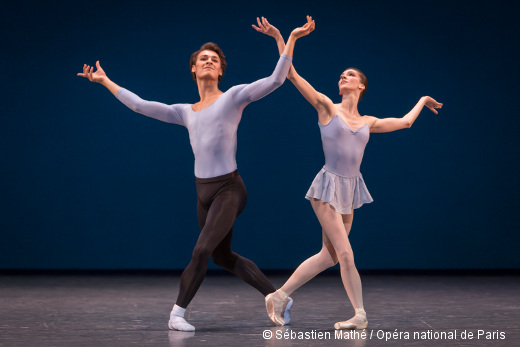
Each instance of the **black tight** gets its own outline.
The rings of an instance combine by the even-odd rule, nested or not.
[[[198,201],[197,212],[201,232],[193,252],[191,261],[184,271],[181,277],[179,293],[176,304],[185,309],[193,298],[205,277],[210,256],[211,256],[215,264],[232,273],[261,292],[264,296],[276,290],[266,277],[253,262],[231,251],[232,227],[235,220],[245,207],[247,199],[247,194],[243,181],[236,171],[226,175],[213,178],[203,179],[196,178],[196,184]]]

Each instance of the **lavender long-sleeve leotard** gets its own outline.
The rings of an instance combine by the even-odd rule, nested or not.
[[[209,107],[197,112],[192,110],[192,104],[179,104],[167,105],[162,103],[144,100],[135,94],[123,88],[118,91],[116,97],[128,107],[138,113],[166,122],[185,126],[188,130],[191,144],[195,159],[195,176],[201,178],[208,178],[220,176],[236,170],[237,128],[242,116],[242,111],[248,104],[261,98],[272,92],[284,82],[292,61],[292,57],[282,54],[272,75],[268,77],[249,84],[238,85],[231,88],[224,93]]]

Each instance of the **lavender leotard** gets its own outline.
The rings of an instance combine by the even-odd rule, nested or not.
[[[159,120],[184,126],[188,129],[190,141],[195,159],[195,176],[199,178],[208,178],[215,177],[230,173],[237,169],[236,159],[237,141],[237,128],[242,116],[242,111],[248,104],[261,98],[272,92],[284,82],[293,59],[286,55],[281,55],[273,74],[268,77],[249,84],[238,85],[231,88],[224,93],[210,106],[198,112],[192,110],[192,104],[178,104],[168,105],[156,102],[143,100],[135,94],[123,88],[119,90],[116,96],[123,103],[134,111]]]
[[[329,203],[341,214],[351,214],[353,208],[358,208],[365,203],[369,203],[373,201],[361,175],[360,168],[365,148],[369,138],[369,128],[368,123],[354,131],[344,121],[339,115],[335,115],[326,126],[319,124],[325,158],[325,165],[316,177],[306,195],[307,200],[313,198]]]

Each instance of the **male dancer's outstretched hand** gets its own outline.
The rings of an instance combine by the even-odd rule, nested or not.
[[[99,64],[99,61],[96,61],[96,65],[97,71],[93,72],[94,67],[84,64],[83,71],[83,73],[79,73],[77,74],[78,76],[87,78],[92,82],[102,83],[107,77],[106,74]]]

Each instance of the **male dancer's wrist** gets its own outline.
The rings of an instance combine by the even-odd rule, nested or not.
[[[108,86],[109,82],[111,82],[111,80],[107,77],[106,76],[101,78],[103,79],[99,82],[98,83],[106,87]]]

